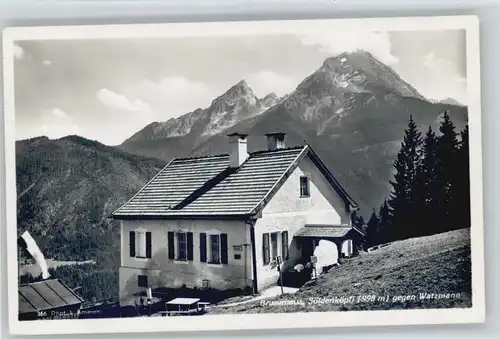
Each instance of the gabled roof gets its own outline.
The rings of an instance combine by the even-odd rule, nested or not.
[[[69,306],[75,306],[81,304],[83,300],[59,280],[57,279],[50,279],[28,284],[19,285],[18,291],[19,305],[19,313],[22,314],[54,309]]]
[[[114,216],[123,215],[139,215],[143,214],[160,215],[173,208],[182,202],[187,198],[195,191],[229,167],[229,155],[217,155],[208,157],[194,158],[174,159],[168,164],[128,202],[113,213]]]
[[[244,218],[257,215],[286,180],[297,166],[302,158],[309,156],[333,187],[345,201],[347,208],[356,208],[357,204],[348,195],[333,177],[310,147],[306,145],[302,146],[268,151],[259,151],[250,153],[248,159],[237,169],[229,168],[229,155],[225,154],[207,157],[174,159],[164,168],[130,200],[112,214],[114,219],[139,219],[218,218]]]

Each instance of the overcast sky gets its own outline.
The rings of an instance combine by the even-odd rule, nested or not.
[[[257,96],[261,97],[271,92],[281,95],[291,92],[305,77],[320,67],[325,58],[347,51],[362,49],[369,51],[380,60],[394,68],[402,77],[428,98],[441,100],[450,97],[466,105],[465,56],[465,31],[403,32],[381,33],[358,31],[354,32],[331,32],[304,36],[288,35],[235,37],[130,39],[35,41],[23,41],[15,44],[16,139],[22,139],[43,135],[53,138],[76,134],[111,145],[117,145],[152,121],[163,121],[209,105],[212,100],[242,79],[246,80]]]

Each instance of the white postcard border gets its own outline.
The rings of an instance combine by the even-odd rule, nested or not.
[[[479,38],[479,21],[475,15],[458,16],[377,18],[265,21],[219,22],[154,24],[30,27],[17,27],[5,28],[3,36],[4,101],[4,120],[6,179],[7,265],[9,325],[11,334],[62,334],[95,333],[158,332],[175,332],[221,330],[275,329],[399,325],[477,323],[485,321],[484,239],[483,224],[482,150]],[[15,149],[14,64],[13,49],[15,40],[133,38],[180,36],[220,36],[254,34],[300,33],[330,29],[356,29],[371,30],[404,31],[424,31],[462,29],[466,30],[467,76],[467,86],[470,138],[471,218],[472,308],[464,309],[424,309],[406,310],[254,314],[210,315],[194,317],[172,317],[58,320],[18,321],[17,276],[18,272],[16,238],[17,232]]]

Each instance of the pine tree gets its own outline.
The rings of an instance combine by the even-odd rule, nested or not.
[[[351,224],[359,230],[364,231],[366,230],[366,225],[363,216],[359,215],[357,211],[354,211],[351,215]],[[366,241],[366,236],[361,236],[359,240],[360,241],[356,241],[356,250],[358,251],[362,251],[365,245],[364,245]]]
[[[422,143],[422,137],[411,115],[409,121],[398,155],[394,164],[396,172],[394,176],[394,181],[389,182],[393,188],[388,203],[391,209],[391,221],[390,240],[396,240],[410,237],[415,233],[414,229],[418,226],[415,222],[415,206],[414,192],[417,172],[420,165],[420,147]]]
[[[385,199],[379,210],[378,216],[379,222],[378,242],[381,244],[384,243],[388,242],[390,239],[390,232],[389,234],[391,227],[390,225],[391,219],[390,209],[388,204],[387,199]]]
[[[372,212],[371,216],[367,224],[366,233],[365,249],[376,245],[379,244],[380,221],[374,209]]]
[[[436,154],[437,176],[437,191],[435,194],[437,201],[437,206],[439,213],[435,218],[436,224],[440,226],[435,233],[448,231],[454,228],[454,214],[457,209],[457,201],[455,189],[459,184],[457,173],[458,164],[458,151],[459,147],[458,136],[455,130],[455,126],[450,119],[448,112],[445,112],[440,127],[441,136],[438,138]]]
[[[438,204],[436,200],[438,181],[436,157],[438,138],[430,125],[423,141],[421,153],[422,160],[416,178],[415,192],[416,206],[416,219],[420,225],[420,228],[416,230],[415,236],[429,235],[435,233],[436,228],[435,221],[435,216],[439,213]]]
[[[359,215],[358,214],[356,211],[354,211],[351,216],[351,221],[353,226],[357,227],[359,230],[363,230],[364,228],[365,222],[363,216]]]
[[[470,208],[470,185],[469,150],[469,129],[467,124],[461,134],[461,139],[458,152],[458,165],[456,171],[457,177],[455,189],[457,201],[456,220],[455,222],[457,227],[458,228],[470,227],[471,223]]]

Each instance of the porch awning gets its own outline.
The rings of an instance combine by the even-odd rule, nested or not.
[[[295,235],[295,237],[342,237],[346,235],[350,231],[353,229],[351,226],[345,225],[307,225],[299,230]]]

